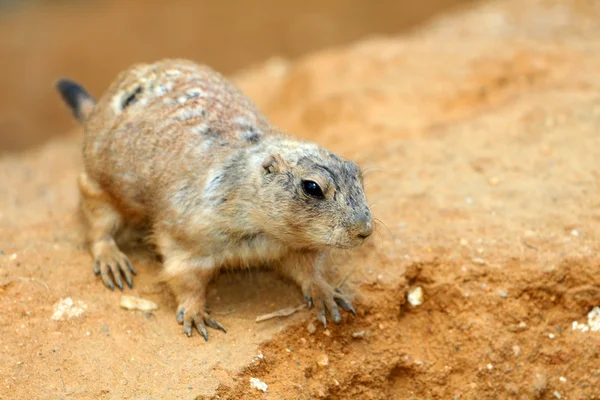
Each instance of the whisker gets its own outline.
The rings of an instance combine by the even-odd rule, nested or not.
[[[376,223],[375,225],[377,228],[378,224],[380,224],[384,226],[388,232],[390,236],[390,239],[394,239],[394,236],[390,229],[387,226],[383,221],[377,218],[373,217],[373,218]]]
[[[385,170],[381,168],[371,167],[367,167],[363,169],[362,170],[363,177],[364,175],[365,177],[367,173],[376,172],[382,172]]]

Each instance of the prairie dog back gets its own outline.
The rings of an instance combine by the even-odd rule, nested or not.
[[[202,163],[204,170],[208,170],[217,157],[220,161],[236,150],[254,144],[271,130],[269,123],[250,100],[220,75],[208,67],[200,66],[185,60],[166,61],[153,64],[139,64],[122,73],[100,101],[85,123],[84,154],[88,175],[109,191],[134,189],[135,193],[114,194],[118,197],[137,198],[141,200],[157,199],[149,194],[171,186],[178,175],[197,174],[198,161]]]

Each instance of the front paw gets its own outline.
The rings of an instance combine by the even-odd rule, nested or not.
[[[323,325],[325,330],[327,327],[326,313],[329,312],[332,320],[336,323],[340,322],[341,318],[338,306],[345,310],[355,315],[356,315],[356,311],[350,302],[339,289],[333,289],[328,283],[323,280],[317,280],[303,290],[305,298],[308,304],[308,308],[310,309],[314,306],[317,314],[317,318]]]
[[[206,329],[207,326],[212,328],[221,330],[226,333],[226,330],[217,320],[210,318],[203,301],[199,301],[199,299],[190,298],[181,302],[178,308],[177,315],[177,320],[179,324],[183,324],[185,334],[189,337],[192,335],[192,329],[194,325],[199,333],[203,336],[206,341],[208,341],[208,333]]]

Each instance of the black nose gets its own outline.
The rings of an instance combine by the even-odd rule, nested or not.
[[[371,235],[372,231],[373,230],[369,230],[369,231],[362,232],[358,234],[358,237],[362,239],[366,239],[367,238]]]
[[[372,222],[371,218],[369,214],[365,214],[365,215],[360,221],[357,226],[358,230],[358,234],[357,236],[362,239],[366,239],[367,238],[371,235],[373,231]]]

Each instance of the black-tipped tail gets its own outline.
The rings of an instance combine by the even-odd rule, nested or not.
[[[89,115],[95,104],[95,100],[90,96],[84,88],[75,82],[67,79],[61,79],[56,83],[56,87],[64,101],[70,108],[78,121],[83,122]]]

